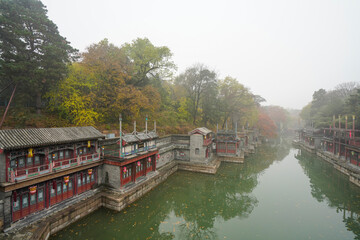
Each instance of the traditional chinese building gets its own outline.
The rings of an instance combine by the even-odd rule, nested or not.
[[[0,130],[0,199],[4,204],[3,212],[0,212],[0,218],[4,223],[5,227],[9,227],[12,223],[33,213],[41,211],[91,189],[97,183],[98,177],[98,168],[101,163],[100,155],[99,142],[104,136],[97,130],[93,127],[70,127],[68,128],[52,128],[22,129]]]
[[[332,155],[332,157],[341,160],[346,161],[354,166],[360,166],[360,131],[355,129],[355,117],[353,117],[353,121],[352,128],[348,128],[347,123],[347,116],[346,118],[345,127],[341,126],[341,122],[336,126],[334,118],[333,125],[328,128],[323,129],[323,134],[324,136],[321,143],[322,146],[321,149],[324,153]]]
[[[214,133],[210,130],[204,127],[200,127],[202,128],[197,128],[188,133],[190,136],[190,161],[195,162],[206,162],[210,160],[213,156],[212,149],[212,144],[214,140]]]
[[[306,128],[298,130],[298,136],[299,142],[311,152],[315,153],[316,151],[316,149],[320,148],[321,144],[321,140],[323,136],[323,133],[321,129],[309,128]]]
[[[156,147],[156,140],[158,136],[155,129],[152,131],[147,131],[147,126],[145,132],[136,132],[136,122],[135,125],[134,133],[126,134],[121,132],[121,136],[117,138],[102,140],[102,144],[104,148],[104,182],[112,187],[116,189],[123,190],[137,182],[143,180],[148,176],[155,173],[156,169],[156,159],[158,156],[158,150]]]
[[[218,130],[216,136],[216,152],[218,156],[229,156],[240,157],[240,152],[241,154],[240,147],[240,139],[235,131]]]

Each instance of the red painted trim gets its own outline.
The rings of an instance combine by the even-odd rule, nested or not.
[[[104,159],[104,163],[106,164],[118,166],[124,166],[143,159],[157,154],[158,152],[159,151],[155,151],[153,152],[139,156],[132,158],[122,162],[115,161],[109,160]]]

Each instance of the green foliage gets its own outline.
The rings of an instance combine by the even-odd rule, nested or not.
[[[138,38],[131,43],[125,43],[122,48],[128,58],[132,64],[131,73],[132,77],[129,82],[131,84],[135,86],[144,86],[150,83],[151,78],[166,80],[171,78],[174,70],[176,69],[176,65],[171,61],[172,54],[169,48],[164,46],[160,47],[156,47],[146,38]]]
[[[316,127],[317,128],[328,127],[333,124],[333,118],[335,117],[336,121],[338,121],[338,116],[350,115],[356,115],[360,114],[359,107],[360,100],[358,101],[360,94],[358,89],[355,88],[359,86],[355,83],[342,83],[337,86],[335,90],[329,91],[327,92],[323,89],[314,92],[312,102],[303,108],[300,114],[301,118],[305,120],[307,125]],[[340,118],[343,125],[344,123],[344,118]],[[351,126],[352,122],[348,125]]]
[[[257,105],[255,101],[254,95],[245,87],[241,84],[234,78],[227,77],[223,80],[219,82],[219,96],[220,108],[219,110],[221,113],[223,121],[222,127],[224,128],[225,124],[230,117],[232,125],[236,123],[237,122],[244,126],[246,125],[253,126],[257,121],[258,114],[257,109]]]
[[[37,109],[40,110],[41,106],[41,98],[47,91],[54,87],[59,80],[63,78],[67,71],[66,63],[69,62],[76,52],[59,33],[57,27],[46,15],[47,12],[43,4],[37,0],[2,0],[0,3],[0,69],[1,83],[10,82],[14,82],[18,84],[17,92],[23,96],[27,102],[34,102],[35,96]]]
[[[63,80],[58,86],[58,88],[48,93],[47,97],[50,99],[49,105],[49,109],[53,111],[57,111],[61,117],[66,118],[75,125],[79,126],[90,125],[95,125],[95,123],[99,118],[100,114],[94,110],[93,105],[94,91],[96,87],[96,80],[93,74],[87,70],[85,66],[77,63],[69,66],[69,77]]]
[[[176,78],[175,83],[181,86],[186,90],[187,96],[189,98],[188,105],[189,106],[188,111],[192,117],[192,121],[195,126],[199,113],[201,103],[206,95],[209,94],[217,88],[217,76],[215,72],[210,70],[202,64],[197,64],[185,70],[185,72],[181,74]],[[211,97],[217,97],[215,95]]]

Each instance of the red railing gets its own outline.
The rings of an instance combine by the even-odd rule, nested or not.
[[[8,182],[13,182],[23,180],[30,178],[36,177],[44,174],[53,172],[54,170],[59,171],[60,171],[67,168],[77,166],[95,161],[97,161],[101,158],[99,153],[93,153],[95,154],[91,154],[83,156],[77,156],[79,157],[69,159],[52,161],[50,163],[24,169],[13,169],[9,168],[8,171]]]

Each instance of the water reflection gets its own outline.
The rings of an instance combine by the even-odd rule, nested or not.
[[[279,145],[261,147],[256,154],[249,157],[244,165],[236,164],[222,164],[217,174],[212,175],[184,172],[177,172],[166,181],[141,199],[120,213],[104,209],[99,210],[53,236],[51,239],[158,239],[219,239],[218,230],[214,226],[216,222],[226,221],[236,218],[243,219],[249,217],[258,204],[258,199],[251,193],[258,184],[258,178],[272,163],[283,160],[290,152],[290,144],[283,143]]]
[[[355,239],[360,239],[360,191],[358,187],[349,182],[348,177],[332,167],[332,165],[304,151],[298,150],[298,153],[294,157],[299,160],[299,163],[310,180],[311,192],[312,196],[319,202],[326,202],[329,207],[335,208],[337,212],[343,212],[343,221],[347,229],[356,235]]]

